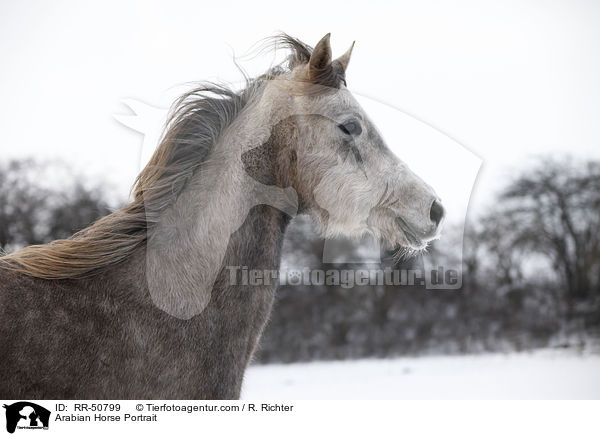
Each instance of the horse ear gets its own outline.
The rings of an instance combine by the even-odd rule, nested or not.
[[[330,43],[330,33],[328,33],[318,42],[313,51],[309,60],[308,69],[309,79],[312,81],[317,82],[319,78],[327,74],[331,68],[332,54]]]
[[[353,49],[355,42],[353,42],[350,48],[341,56],[335,60],[334,59],[333,64],[338,65],[341,69],[341,70],[345,72],[349,63]]]

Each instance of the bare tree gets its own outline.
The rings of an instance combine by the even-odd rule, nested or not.
[[[61,184],[54,187],[47,186],[46,174],[62,164],[52,163],[43,164],[30,160],[14,160],[0,165],[0,250],[12,250],[26,245],[44,243],[56,239],[67,238],[77,231],[87,226],[97,219],[109,213],[110,209],[100,188],[88,188],[82,181],[75,177],[63,178]]]
[[[510,224],[503,232],[508,243],[514,248],[547,257],[564,283],[570,299],[577,300],[599,293],[600,245],[600,162],[579,163],[571,160],[545,159],[531,171],[522,175],[509,185],[501,197],[503,219],[507,219]]]
[[[47,204],[48,192],[38,184],[34,184],[31,169],[34,165],[33,161],[29,160],[11,161],[0,166],[0,249],[6,249],[12,247],[44,242],[43,231],[40,226]]]

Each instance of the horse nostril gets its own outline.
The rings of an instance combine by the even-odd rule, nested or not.
[[[444,216],[444,209],[440,202],[436,200],[435,200],[432,205],[430,211],[430,217],[431,221],[435,223],[437,228],[438,225],[439,227],[439,225],[442,220]]]

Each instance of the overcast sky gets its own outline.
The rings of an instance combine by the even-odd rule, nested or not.
[[[471,206],[481,207],[517,168],[539,153],[572,154],[582,157],[600,157],[600,2],[584,1],[423,2],[369,2],[246,2],[238,5],[227,1],[99,2],[94,6],[80,2],[0,2],[0,158],[31,156],[66,159],[82,173],[106,178],[124,198],[138,170],[141,136],[117,122],[113,114],[128,113],[121,100],[131,98],[166,108],[187,82],[210,79],[237,83],[241,77],[231,58],[251,52],[256,42],[281,30],[314,45],[326,32],[331,32],[334,55],[340,55],[356,39],[356,46],[347,75],[349,88],[362,96],[396,108],[457,141],[484,161]],[[460,154],[421,153],[433,162],[431,169],[449,165],[459,175],[464,164],[471,173],[474,163]],[[253,75],[262,73],[274,59],[268,54],[238,60]],[[388,140],[403,124],[383,116],[373,117]],[[412,146],[406,141],[392,144],[400,156]]]

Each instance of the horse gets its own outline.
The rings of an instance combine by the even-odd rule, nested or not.
[[[251,286],[231,281],[232,268],[267,271],[278,270],[285,230],[295,214],[309,214],[323,238],[373,236],[398,250],[419,251],[439,235],[445,211],[435,191],[393,154],[346,85],[346,72],[354,45],[343,55],[333,60],[329,33],[313,47],[286,34],[277,37],[277,44],[289,50],[286,60],[253,79],[248,78],[240,91],[214,83],[202,84],[175,101],[158,148],[135,180],[131,202],[66,239],[30,246],[0,257],[0,371],[0,397],[47,399],[239,399],[244,375],[271,312],[278,281]]]

